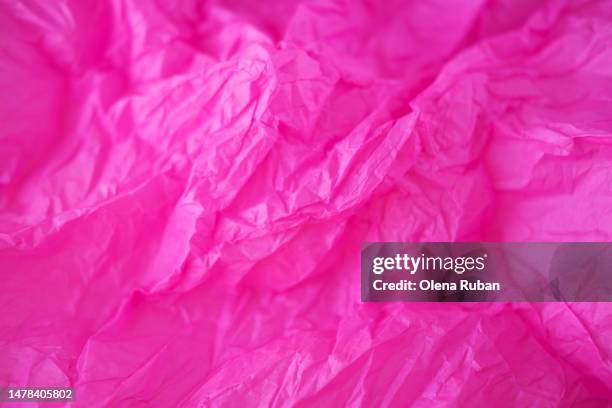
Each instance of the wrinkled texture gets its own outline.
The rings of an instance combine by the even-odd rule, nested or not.
[[[362,304],[359,299],[359,250],[364,241],[611,241],[612,232],[612,1],[467,0],[463,1],[262,1],[2,0],[0,12],[0,386],[75,386],[78,407],[315,406],[612,407],[612,305],[603,303],[427,304]]]

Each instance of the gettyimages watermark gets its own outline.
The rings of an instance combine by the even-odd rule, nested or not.
[[[438,302],[528,301],[533,302],[568,301],[575,302],[612,301],[612,243],[538,243],[436,242],[432,243],[367,243],[362,246],[361,259],[362,301],[373,302],[407,301]]]

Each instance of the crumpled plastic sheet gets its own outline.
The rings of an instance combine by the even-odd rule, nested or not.
[[[363,241],[611,241],[612,233],[612,3],[608,1],[278,1],[21,0],[0,2],[0,386],[75,387],[75,407],[393,406],[599,407],[612,405],[612,305],[604,303],[366,304],[360,302],[359,253]]]

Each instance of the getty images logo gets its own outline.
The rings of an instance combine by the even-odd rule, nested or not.
[[[399,254],[389,257],[377,257],[373,258],[372,267],[372,274],[380,275],[387,271],[395,270],[400,271],[406,271],[413,275],[418,271],[452,271],[458,274],[462,274],[467,271],[481,271],[485,269],[486,253],[480,256],[433,256],[422,254],[415,256],[404,254]]]

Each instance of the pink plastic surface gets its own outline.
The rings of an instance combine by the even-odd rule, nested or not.
[[[0,11],[0,386],[75,386],[75,407],[355,407],[599,407],[612,405],[612,303],[408,304],[361,304],[358,254],[362,241],[610,241],[612,237],[612,1],[299,1],[1,0]]]

